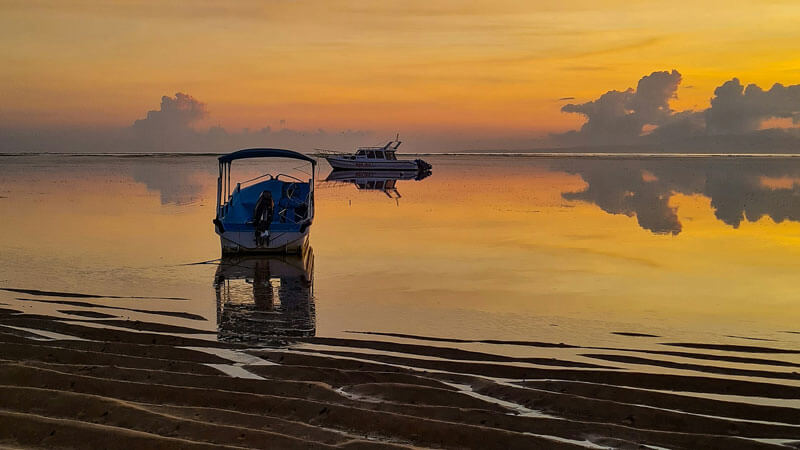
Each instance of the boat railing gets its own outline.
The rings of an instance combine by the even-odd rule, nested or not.
[[[229,209],[229,206],[235,194],[239,192],[241,189],[241,183],[237,183],[233,190],[229,193],[227,198],[221,206],[224,214],[222,215],[226,215]]]
[[[221,206],[222,208],[226,208],[236,193],[237,194],[244,187],[248,184],[264,178],[268,181],[273,179],[277,180],[281,177],[287,178],[295,181],[301,183],[309,183],[298,178],[284,173],[279,174],[274,176],[270,174],[266,174],[247,180],[237,183],[236,185],[229,195],[225,202]]]
[[[241,182],[237,184],[237,187],[245,187],[249,184],[258,180],[265,179],[266,182],[273,179],[277,180],[281,177],[288,178],[297,182],[303,183],[307,183],[309,181],[304,181],[294,176],[289,175],[284,173],[280,173],[274,176],[268,173],[267,174],[261,175]]]
[[[261,175],[245,181],[239,183],[237,186],[245,185],[248,183],[250,183],[263,178],[266,178],[266,181],[276,178],[277,178],[268,173]]]
[[[312,204],[313,194],[311,190],[306,194],[305,199],[301,200],[301,204],[305,204],[307,206],[307,210],[306,215],[298,220],[294,220],[294,218],[290,216],[289,212],[290,212],[289,208],[283,208],[278,211],[278,216],[282,218],[284,222],[287,222],[297,224],[302,224],[311,221],[313,218],[314,213],[314,209]],[[286,197],[290,200],[295,200],[290,196]]]
[[[281,176],[294,180],[301,183],[308,183],[300,179],[294,176],[289,175],[282,173],[280,173],[274,177],[274,179],[279,180]]]
[[[315,153],[312,153],[312,156],[320,157],[337,156],[350,156],[352,153],[348,153],[339,151],[323,149],[315,148]]]

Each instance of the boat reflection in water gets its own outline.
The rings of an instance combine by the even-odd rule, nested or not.
[[[316,331],[315,307],[313,297],[313,269],[314,261],[313,250],[308,246],[300,254],[286,255],[273,255],[223,256],[216,272],[214,286],[216,291],[218,339],[225,342],[266,343],[280,342],[283,338],[308,337],[314,336]]]
[[[397,181],[410,180],[419,181],[431,175],[431,170],[405,170],[401,171],[387,170],[368,171],[356,170],[333,170],[324,181],[332,183],[353,184],[359,190],[370,190],[381,191],[391,198],[396,199],[402,198],[396,188]]]

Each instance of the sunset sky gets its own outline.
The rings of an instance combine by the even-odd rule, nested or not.
[[[735,77],[768,90],[776,81],[789,86],[800,82],[800,3],[796,1],[583,1],[435,0],[415,1],[275,0],[230,2],[219,0],[157,2],[81,0],[0,0],[0,122],[3,128],[28,129],[127,127],[158,106],[161,96],[184,92],[207,105],[208,114],[193,126],[204,129],[217,124],[229,130],[287,127],[298,130],[363,130],[430,134],[465,133],[490,136],[537,136],[579,128],[586,118],[559,111],[566,102],[588,102],[609,90],[635,88],[638,79],[654,71],[678,69],[683,79],[670,106],[675,110],[706,109],[716,87]]]

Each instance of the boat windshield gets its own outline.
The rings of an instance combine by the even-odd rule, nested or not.
[[[361,147],[355,152],[354,157],[372,159],[393,160],[397,160],[395,148],[379,147]]]

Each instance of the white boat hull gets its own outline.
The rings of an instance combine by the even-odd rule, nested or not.
[[[300,253],[308,244],[310,227],[303,232],[273,232],[270,236],[269,242],[262,245],[256,245],[255,236],[253,231],[226,231],[219,235],[223,254],[238,253]]]
[[[333,169],[358,170],[383,170],[414,171],[419,170],[418,162],[409,160],[375,160],[353,159],[342,157],[327,157],[326,159]]]

